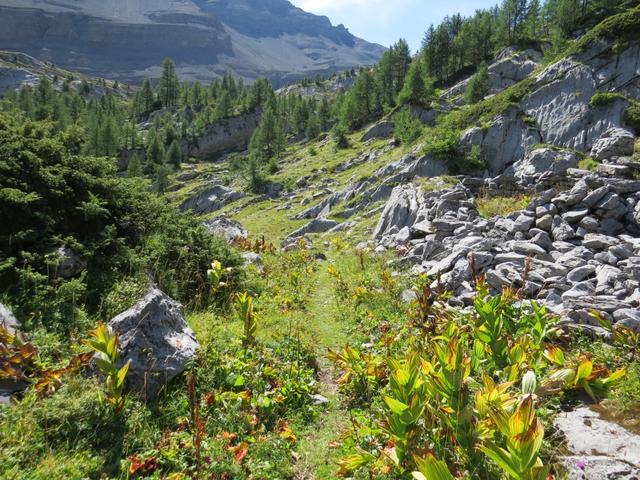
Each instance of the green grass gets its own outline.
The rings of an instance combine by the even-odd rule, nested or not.
[[[530,196],[519,194],[512,196],[493,196],[485,195],[478,198],[476,200],[478,210],[481,216],[485,218],[491,218],[495,216],[505,216],[517,211],[525,209],[531,200]]]
[[[598,161],[590,157],[586,157],[581,160],[578,164],[578,168],[585,170],[591,171],[595,171],[598,167],[600,164]]]

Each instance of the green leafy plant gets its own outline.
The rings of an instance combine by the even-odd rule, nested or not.
[[[256,340],[255,336],[257,329],[257,316],[254,310],[254,301],[252,296],[249,293],[245,292],[236,294],[234,305],[236,314],[243,324],[243,345],[247,348],[254,344]]]
[[[94,360],[97,367],[105,377],[105,381],[106,401],[114,407],[118,413],[122,411],[125,401],[125,397],[123,391],[126,377],[130,364],[130,360],[121,367],[118,366],[120,362],[119,353],[118,334],[113,332],[105,323],[100,322],[96,328],[90,333],[92,338],[85,342],[95,353]]]

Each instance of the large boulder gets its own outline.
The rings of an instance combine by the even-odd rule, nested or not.
[[[632,133],[625,129],[619,128],[611,128],[605,132],[594,144],[591,150],[591,156],[596,159],[601,160],[607,159],[612,157],[629,156],[633,154],[634,150],[635,137]]]
[[[239,222],[226,217],[218,217],[204,222],[203,221],[203,226],[213,235],[224,237],[228,243],[232,243],[237,239],[244,239],[248,238],[248,230]]]
[[[131,362],[126,380],[126,389],[137,393],[149,400],[156,398],[161,389],[186,369],[188,363],[194,359],[199,345],[192,330],[188,325],[185,319],[182,306],[157,288],[152,288],[137,304],[114,318],[108,324],[119,336],[120,359],[121,365],[129,361]]]
[[[227,204],[242,198],[246,195],[242,192],[238,192],[222,185],[214,185],[195,195],[182,203],[179,207],[181,211],[193,210],[199,213],[207,213],[214,212],[221,209]]]
[[[289,238],[293,239],[302,237],[307,234],[316,233],[322,233],[327,232],[339,225],[338,222],[322,217],[320,217],[315,219],[291,233],[288,237]]]
[[[564,173],[570,168],[576,168],[578,164],[578,158],[573,152],[565,151],[560,151],[549,148],[539,148],[532,151],[523,159],[517,162],[513,165],[515,177],[521,180],[535,181],[544,175],[556,175]]]

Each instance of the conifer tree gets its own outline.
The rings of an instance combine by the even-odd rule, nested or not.
[[[402,105],[410,103],[415,104],[424,104],[433,93],[432,83],[428,80],[421,60],[418,59],[413,62],[408,72],[403,88],[398,97],[398,103]]]
[[[270,159],[276,157],[283,152],[286,146],[286,141],[283,123],[281,118],[276,112],[276,108],[275,101],[271,101],[266,106],[259,125],[252,137],[250,143],[250,153],[263,164],[267,163]]]
[[[182,161],[182,151],[179,144],[177,140],[173,140],[167,152],[166,159],[166,163],[176,168],[174,169],[179,169]]]
[[[143,113],[149,113],[152,109],[153,105],[155,101],[155,97],[149,79],[145,79],[142,86],[140,93],[141,103]]]
[[[162,144],[156,131],[152,130],[150,133],[150,137],[148,141],[148,144],[146,152],[147,164],[152,165],[157,165],[163,163],[164,152],[164,148]]]
[[[159,91],[159,97],[164,107],[171,108],[176,107],[178,98],[179,88],[179,81],[176,72],[175,63],[170,59],[168,58],[164,60],[162,67],[162,73],[160,78]]]
[[[131,157],[127,169],[127,178],[143,177],[143,171],[141,162],[137,154],[134,153]]]

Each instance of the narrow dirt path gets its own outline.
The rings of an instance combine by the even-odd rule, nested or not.
[[[339,312],[336,303],[334,282],[327,272],[328,263],[323,261],[317,273],[316,283],[306,316],[305,328],[313,337],[316,343],[316,356],[318,364],[319,393],[329,401],[320,407],[321,411],[316,421],[306,427],[299,435],[299,442],[296,450],[298,457],[295,474],[297,480],[335,479],[335,474],[338,457],[336,450],[329,445],[337,439],[347,422],[348,413],[341,404],[338,393],[337,375],[326,356],[328,348],[335,349],[344,345],[347,340],[346,324]]]

